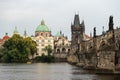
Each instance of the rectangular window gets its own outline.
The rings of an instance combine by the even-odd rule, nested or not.
[[[39,46],[39,44],[36,45]]]
[[[43,46],[44,46],[44,44],[40,45]]]
[[[41,51],[44,51],[44,48],[42,48]]]
[[[48,42],[51,42],[49,39]]]
[[[41,41],[44,42],[44,40]]]
[[[39,42],[39,40],[36,40],[36,42]]]
[[[37,48],[38,53],[39,51],[39,49]]]

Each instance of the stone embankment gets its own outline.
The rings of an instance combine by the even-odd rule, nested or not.
[[[82,59],[80,62],[78,59],[75,55],[70,55],[67,59],[68,63],[69,63],[76,66],[80,67],[86,70],[95,70],[93,71],[97,74],[120,74],[120,65],[116,65],[116,67],[112,62],[108,62],[110,61],[108,60],[103,59],[101,63],[100,61],[95,64],[96,63],[91,62],[91,60],[87,60],[86,58],[83,62]],[[97,59],[96,61],[98,61]]]

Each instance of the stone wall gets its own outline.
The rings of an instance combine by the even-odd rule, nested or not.
[[[110,69],[114,70],[115,68],[115,63],[114,65],[115,59],[115,52],[113,51],[101,51],[97,53],[97,60],[98,58],[97,68],[104,69]]]

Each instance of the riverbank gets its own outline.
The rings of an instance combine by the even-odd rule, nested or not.
[[[68,62],[69,64],[80,68],[84,70],[86,70],[94,72],[96,74],[109,75],[120,75],[120,68],[119,70],[111,69],[107,69],[109,68],[105,69],[103,68],[99,69],[101,68],[97,68],[94,66],[86,66],[81,63],[82,64],[78,63],[72,63]]]

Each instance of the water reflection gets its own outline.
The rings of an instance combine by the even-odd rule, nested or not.
[[[0,79],[3,80],[118,80],[120,79],[119,75],[98,75],[94,74],[94,71],[90,71],[84,70],[80,68],[70,65],[66,63],[57,63],[51,64],[41,63],[37,63],[35,64],[29,64],[31,65],[23,64],[0,64]]]
[[[120,80],[120,76],[118,75],[102,75],[98,74],[100,75],[96,74],[95,73],[93,70],[84,70],[80,68],[76,67],[71,69],[74,69],[72,71],[72,75],[73,73],[71,80]]]

